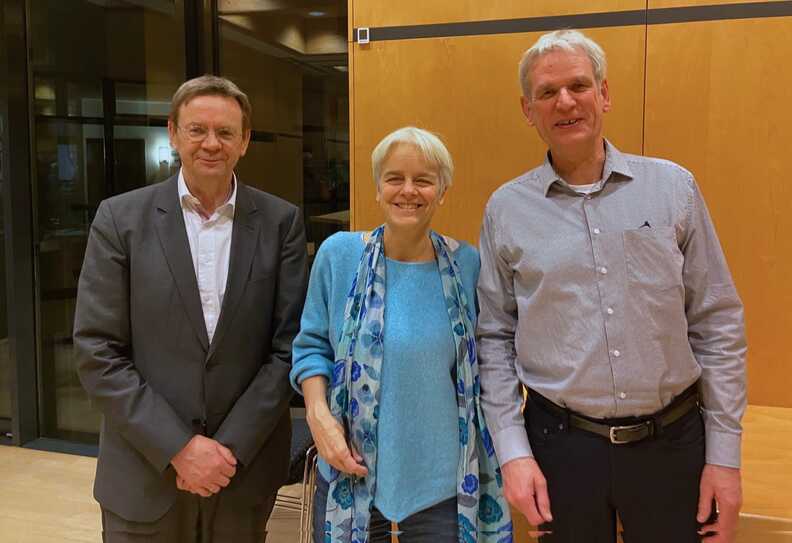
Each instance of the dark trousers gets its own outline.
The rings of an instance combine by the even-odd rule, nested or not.
[[[616,445],[599,435],[567,426],[566,422],[542,406],[547,400],[533,394],[527,404],[525,414],[529,438],[535,458],[547,479],[553,522],[544,524],[539,529],[553,532],[540,538],[541,543],[614,543],[616,539],[616,513],[622,522],[624,543],[692,543],[701,541],[696,520],[700,477],[704,462],[704,436],[703,421],[699,410],[695,408],[662,430],[660,434],[635,443]],[[615,419],[608,422],[616,425],[636,423],[636,419]]]
[[[150,543],[264,543],[266,539],[266,525],[275,502],[275,496],[268,497],[263,503],[241,505],[237,503],[225,503],[222,492],[209,498],[204,498],[185,492],[180,492],[171,509],[161,518],[153,522],[136,522],[128,521],[102,507],[103,543],[145,542]]]
[[[458,543],[457,501],[455,497],[415,513],[398,523],[397,535],[400,543]],[[329,485],[318,473],[314,500],[313,543],[326,543],[324,530],[326,503]],[[391,543],[391,521],[385,518],[375,506],[372,511],[369,526],[369,543]]]

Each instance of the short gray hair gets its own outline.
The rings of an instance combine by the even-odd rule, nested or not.
[[[246,94],[240,90],[238,86],[229,79],[211,75],[204,75],[189,80],[182,84],[173,95],[169,118],[177,126],[180,107],[195,98],[201,96],[219,96],[233,98],[239,105],[242,112],[242,123],[244,131],[250,130],[252,121],[252,106]]]
[[[572,52],[581,51],[587,55],[591,62],[596,83],[600,85],[606,77],[607,63],[604,51],[597,43],[579,31],[571,29],[562,29],[542,35],[535,44],[524,53],[520,62],[518,74],[523,96],[531,99],[531,86],[530,75],[535,64],[541,57],[550,52],[560,50]]]
[[[410,126],[398,129],[385,136],[373,150],[371,159],[374,181],[378,188],[383,166],[392,149],[399,144],[407,144],[415,146],[419,151],[425,161],[437,168],[439,176],[440,187],[440,194],[444,194],[447,189],[451,186],[454,166],[450,153],[444,144],[438,136],[426,130]]]

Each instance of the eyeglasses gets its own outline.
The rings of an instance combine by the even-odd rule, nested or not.
[[[214,132],[216,138],[221,142],[227,144],[233,143],[239,136],[239,133],[233,129],[226,127],[222,127],[211,130],[205,126],[197,124],[191,124],[185,127],[177,125],[177,128],[182,130],[186,135],[188,140],[193,143],[201,143],[208,137],[210,132]]]

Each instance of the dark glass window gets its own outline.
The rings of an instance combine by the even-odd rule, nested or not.
[[[305,216],[309,254],[313,255],[321,242],[332,233],[349,228],[349,152],[347,2],[336,0],[265,2],[239,2],[235,0],[219,0],[220,74],[233,80],[250,96],[254,111],[252,142],[247,154],[236,168],[242,181],[284,198],[302,207]]]
[[[4,202],[5,166],[2,162],[5,158],[4,142],[5,118],[0,115],[0,228],[2,243],[0,243],[0,419],[11,419],[11,385],[8,328],[7,298],[6,285],[5,229]]]
[[[170,98],[185,76],[184,24],[181,4],[171,0],[101,0],[30,0],[30,14],[34,172],[34,207],[36,250],[40,424],[42,436],[94,442],[99,428],[99,411],[91,406],[79,383],[72,354],[72,331],[77,285],[90,223],[101,199],[165,179],[174,172],[175,162],[169,146],[166,125]]]
[[[170,98],[185,77],[186,67],[184,2],[180,0],[28,0],[30,48],[33,218],[39,424],[41,436],[91,443],[97,440],[100,414],[89,402],[79,382],[72,353],[72,333],[77,286],[90,224],[101,199],[166,179],[178,171],[178,157],[170,148],[166,127]],[[337,0],[254,2],[217,0],[217,58],[205,65],[219,66],[219,73],[234,80],[250,96],[254,109],[252,143],[237,168],[240,180],[289,200],[303,208],[311,256],[324,238],[349,226],[349,151],[346,2]],[[0,419],[10,414],[6,301],[0,298]],[[4,256],[0,247],[0,274],[5,273]]]

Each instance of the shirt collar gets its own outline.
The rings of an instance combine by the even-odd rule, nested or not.
[[[615,174],[619,174],[624,180],[630,180],[634,177],[627,163],[625,156],[612,144],[606,138],[605,143],[605,161],[603,169],[603,173],[601,181],[603,185]],[[538,179],[543,189],[544,196],[547,196],[552,185],[558,183],[564,187],[571,188],[556,172],[552,165],[550,151],[548,150],[543,163],[539,168],[537,172]]]
[[[197,213],[201,202],[190,192],[183,175],[183,170],[180,168],[178,178],[178,195],[182,207]],[[216,215],[223,214],[233,218],[237,194],[237,187],[238,185],[235,173],[232,173],[232,191],[227,201],[216,209],[214,213]]]

